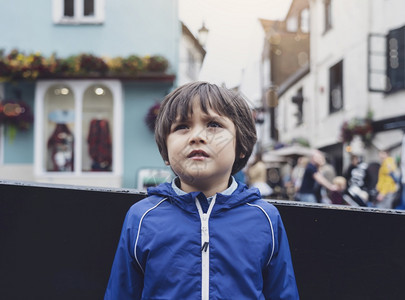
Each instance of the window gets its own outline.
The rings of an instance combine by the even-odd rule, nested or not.
[[[287,21],[286,25],[288,33],[289,32],[297,32],[298,28],[298,21],[296,16],[292,16],[288,18]]]
[[[332,3],[331,5],[332,0],[324,0],[324,30],[325,32],[332,28]]]
[[[297,110],[295,114],[294,113],[295,117],[296,115],[297,121],[296,125],[298,126],[302,124],[303,122],[303,103],[304,99],[303,94],[303,90],[301,87],[297,92],[295,96],[292,97],[292,102],[297,105]]]
[[[374,34],[370,33],[368,37],[368,90],[372,92],[386,92],[389,85],[387,65],[387,36],[384,34]]]
[[[301,11],[300,24],[300,28],[301,32],[306,33],[307,33],[310,31],[309,14],[309,10],[310,9],[306,8]]]
[[[104,0],[53,0],[53,17],[54,23],[61,24],[96,24],[104,22]]]
[[[339,111],[343,108],[343,61],[341,61],[329,69],[329,81],[330,85],[329,96],[329,112],[332,113]]]
[[[391,30],[386,34],[369,34],[368,41],[368,87],[369,91],[390,93],[405,89],[405,26]]]
[[[38,81],[36,92],[36,108],[37,116],[35,131],[35,170],[38,175],[53,174],[84,176],[97,173],[118,175],[121,171],[121,161],[118,153],[121,139],[120,134],[122,130],[121,121],[121,84],[117,81],[84,81]]]

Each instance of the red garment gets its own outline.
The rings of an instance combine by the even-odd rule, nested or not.
[[[93,119],[90,123],[89,134],[87,139],[89,147],[89,154],[93,161],[92,166],[92,171],[110,171],[112,163],[112,142],[110,133],[109,124],[108,120],[102,119],[104,120]]]
[[[335,204],[342,205],[346,204],[345,199],[344,201],[343,194],[340,192],[336,191],[332,191],[331,193],[330,191],[329,197],[331,200],[332,204]]]

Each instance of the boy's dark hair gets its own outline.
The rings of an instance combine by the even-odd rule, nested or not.
[[[246,164],[251,154],[257,139],[255,124],[253,118],[252,113],[245,100],[241,95],[226,88],[205,82],[193,82],[179,87],[166,96],[162,102],[156,122],[155,129],[155,138],[161,155],[164,160],[168,162],[168,152],[166,142],[170,132],[171,126],[178,116],[182,120],[186,120],[192,112],[193,101],[197,99],[204,113],[208,113],[209,108],[213,110],[220,115],[227,117],[234,123],[236,131],[236,156],[234,164],[232,168],[232,175],[241,170]]]

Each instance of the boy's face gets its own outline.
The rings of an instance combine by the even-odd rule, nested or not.
[[[235,159],[236,145],[236,131],[234,123],[227,117],[221,116],[211,109],[208,109],[208,114],[204,113],[200,106],[199,101],[194,101],[192,108],[193,114],[188,116],[187,120],[182,121],[178,118],[172,125],[166,141],[169,159],[169,163],[174,172],[179,176],[183,190],[187,192],[199,190],[203,188],[222,188],[216,192],[221,192],[223,187],[227,187],[229,179]]]

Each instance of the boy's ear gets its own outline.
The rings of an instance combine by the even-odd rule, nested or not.
[[[165,165],[170,165],[169,161],[166,160],[164,161]]]
[[[241,153],[239,157],[241,159],[245,158],[246,155],[243,153]]]

